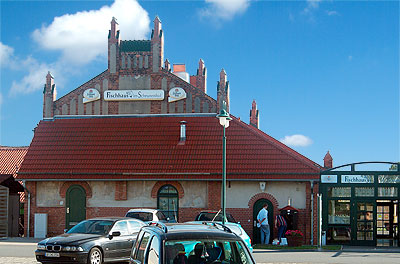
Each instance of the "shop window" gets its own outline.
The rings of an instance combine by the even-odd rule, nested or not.
[[[378,196],[381,197],[397,197],[398,195],[398,188],[394,187],[378,187]]]
[[[344,242],[349,242],[351,239],[351,228],[348,226],[344,226],[346,227],[329,227],[328,229],[327,236],[327,240],[330,242],[337,242],[335,243]]]
[[[328,203],[328,224],[350,224],[350,200],[329,200]]]
[[[378,183],[400,183],[400,175],[379,175],[378,178]]]
[[[329,187],[328,190],[328,196],[334,198],[344,198],[351,197],[351,188],[349,187]]]
[[[167,218],[169,218],[170,222],[172,220],[178,221],[178,204],[179,200],[178,193],[177,189],[171,185],[164,185],[159,189],[158,194],[158,209],[162,211]]]
[[[375,193],[374,192],[374,187],[355,187],[355,196],[360,197],[373,197]]]

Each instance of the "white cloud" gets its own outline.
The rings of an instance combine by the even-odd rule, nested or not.
[[[200,14],[205,17],[216,19],[228,20],[233,18],[236,14],[240,14],[246,11],[249,5],[250,1],[248,0],[204,0],[209,5],[200,11]]]
[[[302,10],[306,13],[310,12],[319,8],[319,5],[322,0],[306,0],[307,4],[304,10]]]
[[[0,63],[1,67],[4,67],[9,64],[11,60],[10,60],[13,55],[14,51],[15,50],[11,47],[6,45],[1,42],[0,43]]]
[[[17,94],[28,94],[38,90],[42,90],[45,82],[45,77],[48,71],[57,73],[59,71],[55,70],[55,65],[52,66],[45,63],[41,63],[31,57],[29,57],[24,60],[18,60],[18,62],[24,70],[28,71],[28,74],[23,77],[22,80],[17,81],[13,81],[11,87],[9,94],[13,96]]]
[[[327,15],[330,16],[337,16],[340,14],[336,11],[326,11]]]
[[[28,94],[43,89],[47,72],[50,71],[55,78],[57,85],[62,86],[66,83],[66,79],[72,77],[80,72],[81,67],[100,57],[104,59],[107,57],[107,37],[112,17],[116,17],[120,27],[122,39],[145,39],[150,30],[150,20],[146,11],[140,6],[136,0],[116,0],[111,6],[104,6],[97,10],[93,10],[78,12],[74,14],[66,14],[59,17],[55,17],[52,23],[47,26],[43,25],[40,29],[36,29],[32,34],[33,39],[45,50],[57,50],[61,51],[62,55],[58,60],[51,62],[38,61],[31,55],[24,59],[14,55],[11,47],[0,45],[3,64],[3,54],[8,54],[8,58],[12,57],[12,62],[8,67],[14,70],[27,71],[26,75],[20,80],[14,80],[8,95],[14,96],[18,94]]]
[[[104,6],[97,10],[84,11],[73,14],[66,14],[59,17],[55,17],[52,23],[48,26],[44,25],[39,29],[36,29],[32,34],[34,40],[43,48],[49,50],[58,50],[62,52],[62,59],[70,63],[83,65],[88,63],[100,56],[106,57],[107,53],[107,37],[112,17],[116,17],[120,27],[121,33],[123,39],[144,39],[150,30],[149,26],[150,20],[146,11],[140,6],[136,0],[116,0],[111,6]]]
[[[305,147],[310,145],[314,142],[308,137],[303,135],[298,134],[294,134],[296,135],[286,136],[282,139],[279,141],[288,146],[299,147]]]

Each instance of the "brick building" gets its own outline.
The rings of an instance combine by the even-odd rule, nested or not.
[[[196,75],[189,76],[183,64],[171,65],[169,61],[164,59],[164,34],[160,20],[156,16],[150,40],[123,41],[116,20],[112,19],[108,39],[108,69],[61,98],[56,99],[56,89],[54,77],[48,72],[44,89],[43,118],[35,130],[34,137],[19,173],[19,179],[24,180],[31,195],[31,225],[24,228],[33,235],[33,217],[35,213],[48,213],[48,235],[55,235],[85,218],[114,215],[122,216],[131,208],[150,207],[160,209],[180,222],[193,220],[196,214],[203,210],[219,210],[221,204],[222,130],[215,115],[224,107],[229,111],[229,82],[225,71],[221,70],[217,90],[217,100],[207,95],[207,72],[204,62],[200,59]],[[258,109],[253,101],[249,125],[234,117],[227,131],[227,210],[240,222],[251,237],[254,231],[253,242],[257,242],[258,229],[253,228],[255,218],[262,203],[270,203],[270,222],[280,209],[289,204],[299,211],[298,228],[305,233],[305,242],[309,244],[313,234],[311,216],[316,204],[311,201],[318,191],[320,166],[258,129]]]

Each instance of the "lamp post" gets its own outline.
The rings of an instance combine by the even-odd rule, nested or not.
[[[222,176],[222,195],[221,199],[222,209],[222,224],[225,224],[226,212],[226,141],[225,130],[228,126],[229,128],[229,123],[232,119],[226,111],[226,110],[222,109],[217,117],[218,118],[220,123],[223,127],[223,156],[222,161],[223,159]]]

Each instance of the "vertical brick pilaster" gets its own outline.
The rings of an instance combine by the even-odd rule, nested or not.
[[[115,183],[115,200],[119,201],[123,200],[127,200],[127,181],[118,181],[116,182]]]

